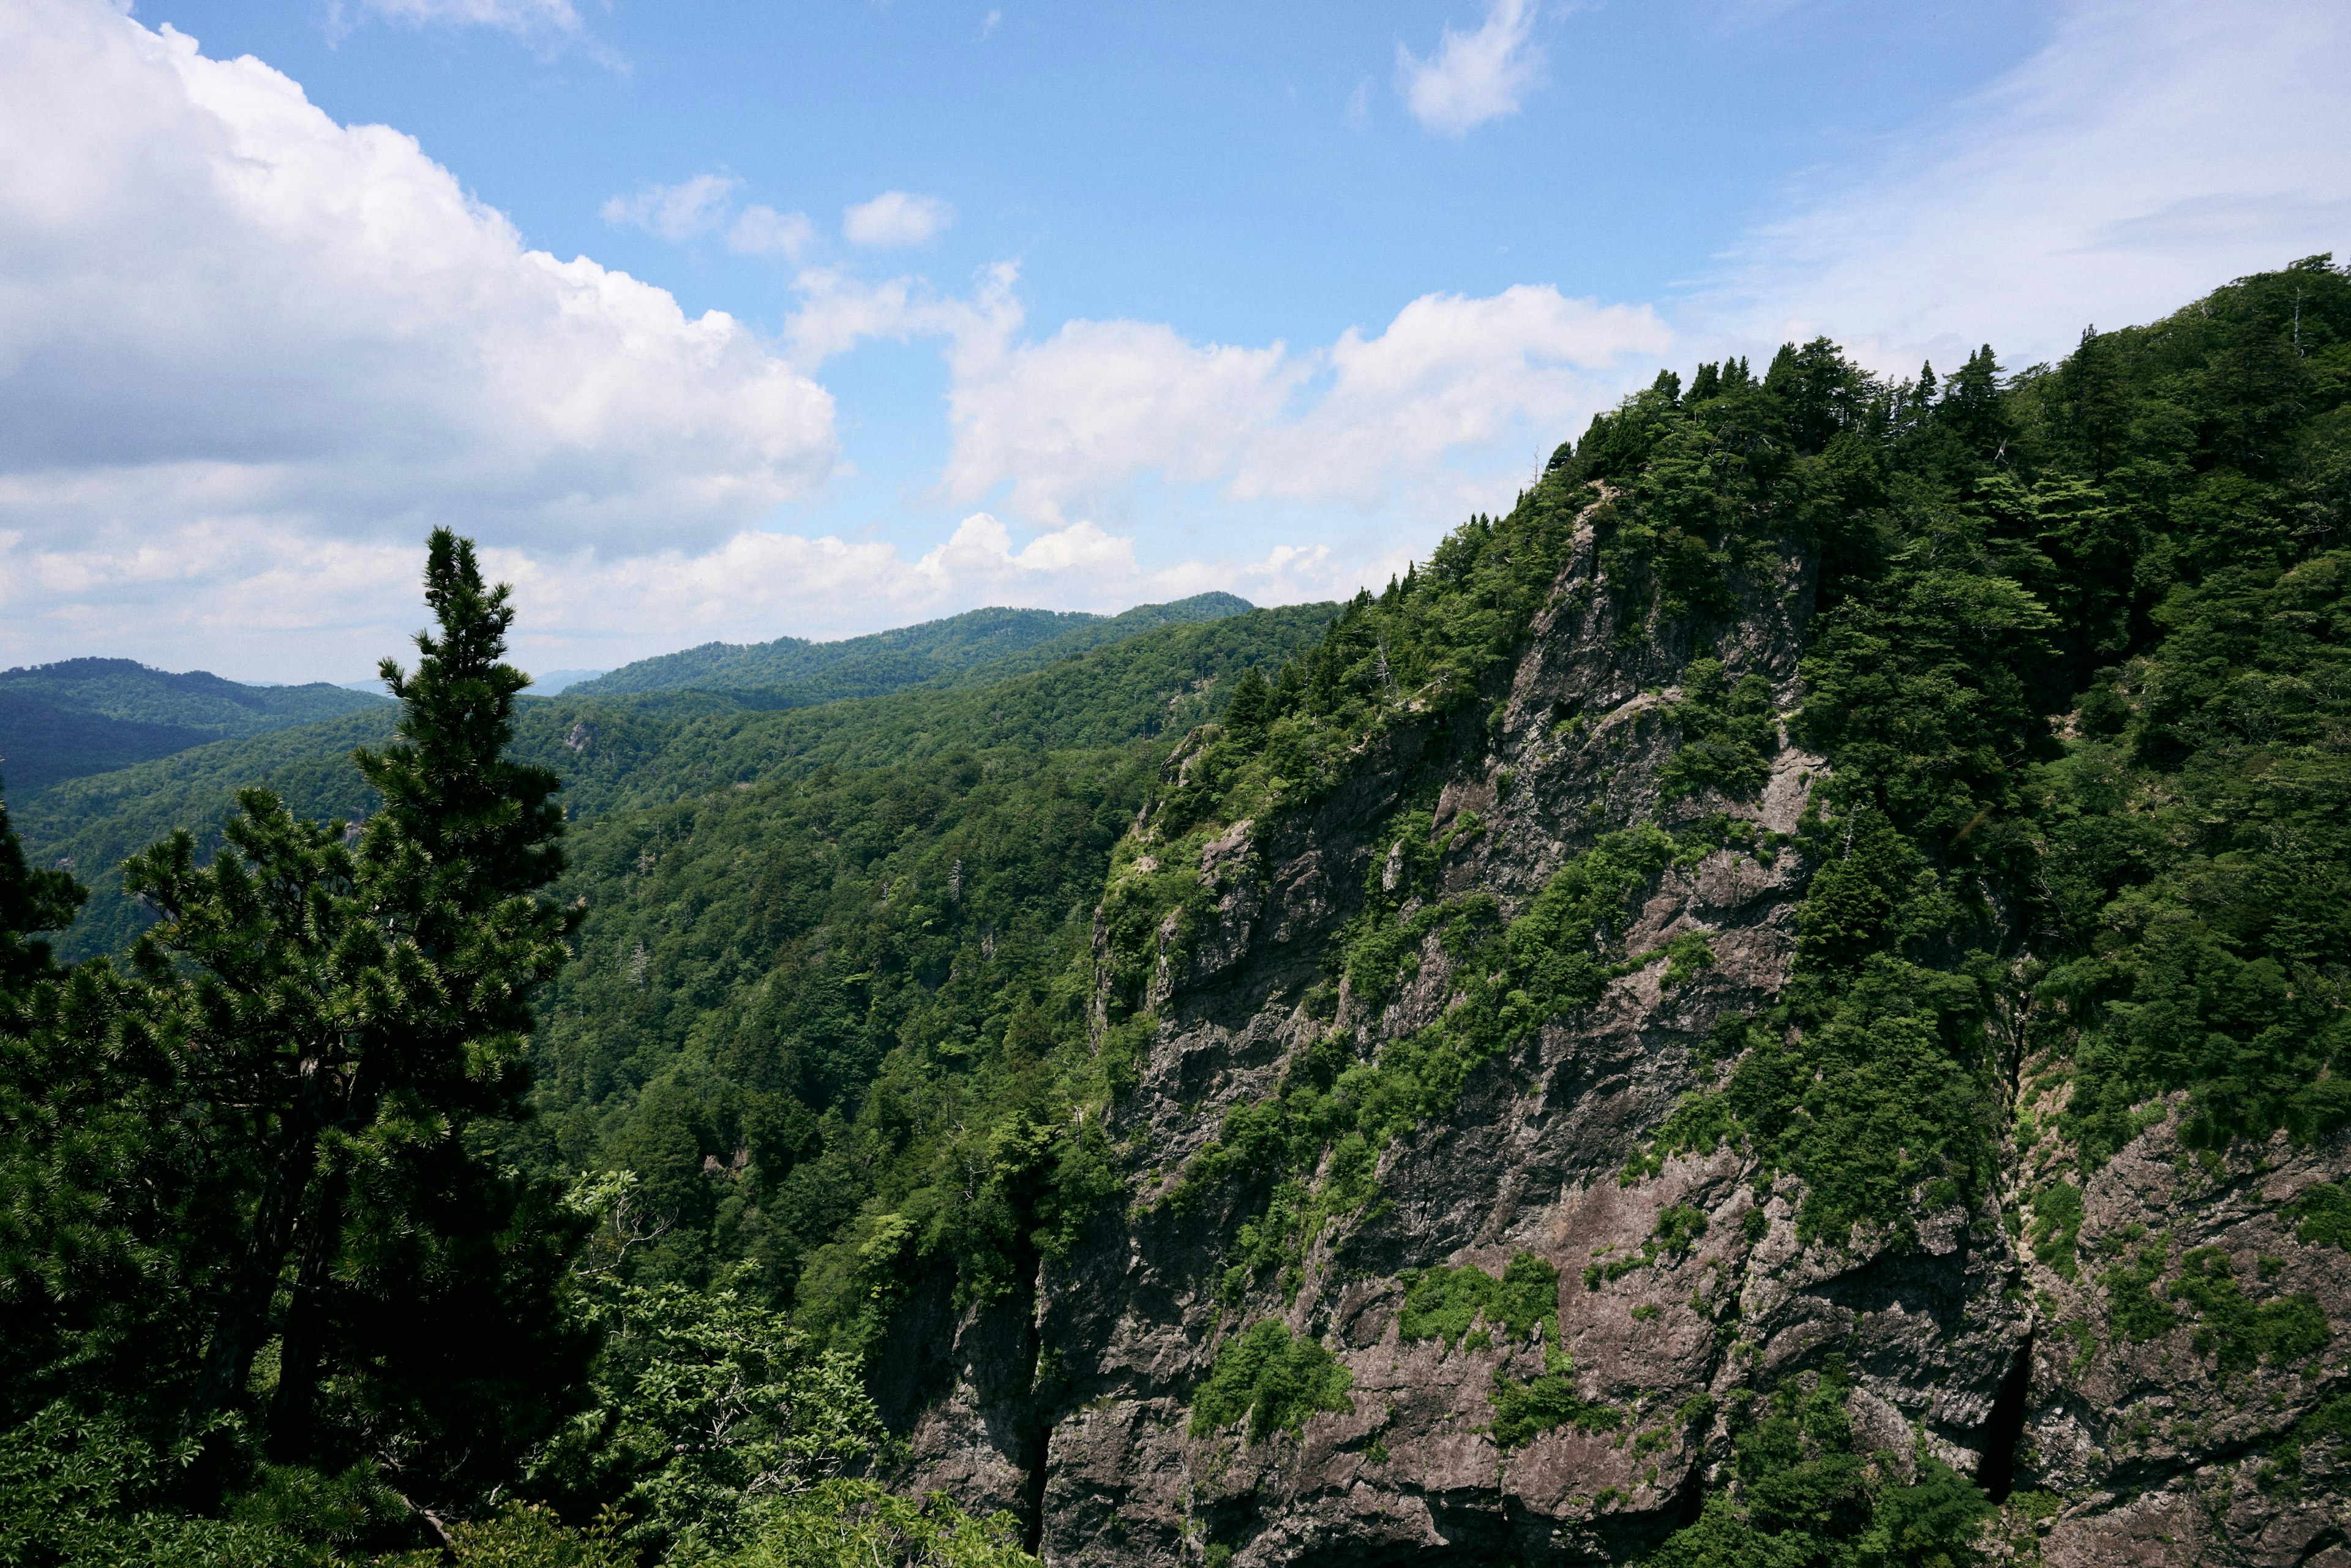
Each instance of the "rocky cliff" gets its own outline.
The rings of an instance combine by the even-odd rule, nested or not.
[[[1989,1183],[1971,1194],[1926,1188],[1917,1223],[1806,1228],[1802,1184],[1735,1137],[1656,1141],[1669,1113],[1721,1083],[1738,1022],[1761,1014],[1791,978],[1812,859],[1794,845],[1830,764],[1777,734],[1761,779],[1734,791],[1673,781],[1689,671],[1794,710],[1816,568],[1794,544],[1748,554],[1708,638],[1610,580],[1589,507],[1528,631],[1470,706],[1402,716],[1362,742],[1338,785],[1310,803],[1184,835],[1141,822],[1119,875],[1164,874],[1171,844],[1197,858],[1197,891],[1155,929],[1137,1015],[1134,1081],[1103,1127],[1126,1186],[1071,1253],[1040,1264],[1033,1291],[955,1318],[937,1304],[900,1322],[901,1375],[931,1382],[912,1481],[1024,1515],[1047,1563],[1100,1568],[1345,1562],[1635,1561],[1693,1521],[1741,1461],[1732,1437],[1772,1396],[1842,1399],[1842,1443],[1888,1486],[1955,1471],[2001,1506],[1978,1539],[1983,1551],[2045,1563],[2345,1563],[2345,1501],[2326,1458],[2351,1312],[2351,1259],[2331,1236],[2297,1239],[2296,1198],[2351,1167],[2339,1136],[2189,1151],[2158,1100],[2137,1139],[2077,1188],[2058,1145],[2034,1136],[2062,1109],[2068,1082],[2034,1051],[2030,979],[2001,978],[1987,1055],[2008,1078]],[[1530,1021],[1370,1139],[1248,1140],[1249,1118],[1307,1090],[1342,1101],[1381,1093],[1381,1068],[1463,1011],[1525,1002],[1479,987],[1474,926],[1515,931],[1571,869],[1603,852],[1633,866],[1633,890],[1586,945],[1604,960],[1566,1006]],[[1372,980],[1347,948],[1384,930],[1411,948]],[[1171,799],[1200,756],[1194,744],[1168,764]],[[1626,835],[1655,831],[1666,847],[1644,862]],[[1516,1317],[1502,1301],[1530,1280],[1541,1288]]]

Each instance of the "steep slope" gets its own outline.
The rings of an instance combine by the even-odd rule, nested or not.
[[[1208,593],[1165,604],[1138,606],[1113,617],[1071,612],[989,608],[907,627],[825,643],[788,637],[758,645],[714,643],[633,664],[569,687],[575,696],[620,695],[686,689],[744,694],[748,706],[778,709],[876,695],[927,684],[985,684],[1166,626],[1210,621],[1246,612],[1253,607],[1232,594]]]
[[[913,1266],[902,1214],[871,1208],[852,1228],[865,1297],[895,1303],[876,1376],[914,1435],[913,1484],[1019,1512],[1054,1564],[1481,1561],[1960,1561],[1971,1544],[2047,1563],[2309,1562],[2339,1552],[2351,1515],[2351,596],[2350,278],[2321,260],[2241,282],[2154,327],[2090,337],[2066,363],[2001,387],[1987,350],[1949,382],[1875,382],[1822,343],[1659,384],[1599,422],[1503,519],[1474,519],[1408,580],[1350,607],[1311,656],[1177,750],[1113,865],[1094,930],[1088,1024],[1066,1050],[1065,1163],[1092,1148],[1109,1172],[1057,1190],[1116,1192],[1081,1225],[1037,1198],[1010,1257],[950,1283]]]
[[[245,737],[387,706],[385,700],[324,684],[269,687],[244,685],[201,672],[175,674],[120,659],[86,658],[0,672],[0,776],[20,793],[68,779],[110,770],[227,737]]]
[[[1156,632],[992,686],[695,721],[669,747],[699,788],[638,799],[579,828],[560,896],[583,901],[576,957],[550,989],[535,1044],[540,1113],[517,1155],[569,1169],[618,1166],[637,1173],[669,1228],[640,1255],[646,1272],[701,1283],[727,1274],[789,1301],[810,1263],[869,1202],[905,1211],[934,1186],[963,1186],[962,1123],[1004,1108],[1005,1082],[1038,1071],[1033,1060],[999,1071],[998,1048],[1023,1057],[1052,1008],[1050,994],[1086,956],[1091,912],[1110,857],[1167,752],[1196,721],[1221,709],[1240,671],[1274,667],[1314,643],[1335,606],[1259,612]]]
[[[1671,1412],[1717,1381],[1729,1349],[1682,1299],[1702,1284],[1713,1307],[1740,1294],[1746,1247],[1729,1278],[1710,1270],[1720,1246],[1675,1252],[1603,1287],[1542,1301],[1537,1338],[1470,1346],[1400,1337],[1405,1270],[1476,1264],[1499,1279],[1522,1250],[1574,1278],[1599,1249],[1636,1256],[1666,1211],[1696,1207],[1712,1237],[1739,1239],[1751,1202],[1737,1161],[1720,1155],[1628,1192],[1613,1180],[1643,1134],[1696,1084],[1717,1023],[1766,1005],[1785,982],[1795,945],[1798,859],[1753,852],[1796,831],[1820,758],[1789,747],[1752,802],[1689,798],[1655,821],[1692,841],[1649,872],[1629,927],[1605,945],[1617,968],[1583,1004],[1475,1067],[1464,1060],[1409,1092],[1454,1101],[1427,1122],[1406,1116],[1370,1171],[1365,1143],[1288,1164],[1254,1146],[1228,1166],[1217,1155],[1290,1132],[1237,1125],[1299,1093],[1362,1093],[1343,1078],[1437,1026],[1459,987],[1454,915],[1519,922],[1560,871],[1648,807],[1675,746],[1667,712],[1690,652],[1686,630],[1616,645],[1639,612],[1595,579],[1596,538],[1588,515],[1573,528],[1569,562],[1504,685],[1489,747],[1482,704],[1445,716],[1406,699],[1324,798],[1299,810],[1178,836],[1204,892],[1186,931],[1157,924],[1136,998],[1152,1030],[1134,1095],[1105,1129],[1144,1175],[1127,1220],[1051,1270],[1037,1315],[1079,1409],[1053,1429],[1044,1546],[1053,1562],[1181,1562],[1193,1537],[1288,1562],[1322,1542],[1352,1554],[1452,1544],[1495,1555],[1568,1543],[1618,1557],[1676,1517],[1693,1452]],[[1266,1321],[1335,1350],[1354,1409],[1314,1418],[1304,1443],[1191,1431],[1196,1385],[1238,1328]],[[1497,1374],[1541,1379],[1545,1347],[1572,1355],[1598,1423],[1507,1456],[1479,1436]],[[1721,655],[1732,679],[1757,674],[1788,700],[1811,590],[1810,562],[1792,555],[1740,594],[1753,613]],[[962,1456],[986,1452],[987,1410],[953,1402],[928,1416],[917,1442],[956,1482],[1015,1504],[1019,1477],[966,1469]],[[1417,935],[1389,955],[1408,975],[1326,974],[1328,949],[1384,912]],[[1998,1385],[2008,1360],[1995,1335],[1952,1398]],[[1632,1448],[1619,1439],[1639,1419],[1669,1440]],[[1156,841],[1128,865],[1129,879],[1155,873]],[[1629,1315],[1635,1308],[1673,1313],[1653,1333]],[[1613,1486],[1626,1500],[1593,1512],[1591,1498]],[[1379,1196],[1333,1189],[1373,1179]]]

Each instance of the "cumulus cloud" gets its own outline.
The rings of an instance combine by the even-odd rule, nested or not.
[[[215,61],[171,27],[152,32],[100,0],[16,0],[0,10],[0,528],[36,550],[65,539],[90,547],[208,524],[354,537],[413,537],[424,520],[460,517],[488,537],[555,543],[717,540],[822,483],[837,455],[828,393],[722,311],[688,318],[669,293],[594,263],[528,249],[507,218],[476,203],[409,137],[381,126],[339,126],[280,73],[250,57]]]
[[[984,510],[966,516],[945,540],[912,557],[887,541],[748,530],[707,554],[672,553],[628,562],[556,562],[519,556],[489,563],[516,581],[522,613],[549,624],[595,622],[616,641],[635,639],[648,651],[675,644],[660,640],[673,627],[687,624],[726,640],[766,639],[785,626],[800,634],[827,635],[911,622],[983,603],[1115,611],[1218,588],[1260,602],[1290,602],[1352,591],[1359,572],[1321,547],[1276,546],[1248,559],[1193,559],[1155,568],[1140,564],[1134,540],[1084,519],[1031,536],[1019,545],[1008,525]]]
[[[730,227],[727,242],[730,249],[742,254],[770,256],[796,262],[815,243],[815,228],[804,213],[780,213],[769,206],[755,204],[746,208]]]
[[[1535,83],[1541,63],[1541,51],[1531,40],[1538,12],[1535,0],[1490,0],[1486,19],[1476,31],[1464,33],[1447,26],[1436,54],[1424,61],[1400,43],[1397,52],[1398,89],[1409,111],[1426,129],[1457,137],[1487,121],[1518,111],[1523,93]]]
[[[898,248],[922,246],[949,226],[953,218],[952,207],[937,198],[893,190],[844,210],[843,234],[852,244],[872,248]]]
[[[1762,344],[1828,332],[1879,369],[1910,371],[1927,355],[1945,366],[1988,338],[2012,365],[2057,356],[2085,328],[2147,320],[2234,277],[2346,245],[2351,209],[2351,11],[2334,0],[2279,0],[2250,11],[2177,0],[2075,0],[2042,51],[1989,87],[1898,140],[1862,178],[1811,194],[1790,218],[1750,235],[1688,316],[1694,329]]]
[[[1262,349],[1192,342],[1165,326],[1133,321],[1072,321],[1041,341],[1014,342],[1019,311],[1007,299],[967,327],[951,349],[950,417],[955,441],[945,480],[951,494],[975,499],[1008,482],[1011,507],[1048,519],[1153,472],[1180,483],[1220,482],[1233,499],[1369,503],[1461,453],[1484,451],[1527,431],[1556,440],[1571,420],[1614,397],[1628,355],[1646,362],[1670,347],[1673,336],[1650,308],[1567,298],[1550,286],[1518,286],[1488,298],[1432,294],[1408,303],[1376,337],[1351,329],[1329,348],[1298,352],[1279,341]]]
[[[607,667],[691,643],[851,634],[992,603],[1116,611],[1219,588],[1267,603],[1340,596],[1403,565],[1341,561],[1324,546],[1276,546],[1249,559],[1193,558],[1153,568],[1139,564],[1134,540],[1082,520],[1016,542],[1012,528],[985,511],[966,516],[942,542],[911,555],[888,541],[747,528],[710,549],[635,556],[491,545],[483,551],[486,570],[517,588],[517,655],[526,668]],[[267,535],[232,524],[200,523],[66,549],[40,549],[0,535],[0,665],[89,650],[251,679],[360,679],[383,653],[405,654],[405,637],[423,617],[416,588],[422,556],[417,543]]]
[[[688,318],[668,293],[588,260],[538,253],[396,131],[338,125],[260,61],[208,59],[191,37],[144,26],[99,0],[24,0],[0,10],[0,664],[103,652],[260,679],[360,674],[418,622],[416,540],[428,522],[458,520],[524,595],[528,656],[546,664],[605,664],[705,638],[847,633],[991,601],[1121,607],[1219,586],[1272,600],[1337,591],[1353,569],[1313,545],[1261,543],[1254,559],[1227,559],[1214,546],[1142,562],[1134,533],[1062,518],[1033,536],[977,512],[928,549],[777,525],[778,504],[811,492],[837,461],[831,403],[810,369],[863,338],[940,336],[958,365],[1004,361],[1021,324],[1011,267],[991,269],[967,297],[816,269],[797,275],[800,307],[774,347],[721,312]],[[614,215],[660,232],[722,234],[735,248],[792,258],[814,241],[804,217],[736,203],[725,175],[622,198]]]
[[[1230,475],[1260,428],[1272,423],[1313,367],[1292,358],[1280,342],[1260,349],[1190,342],[1167,326],[1131,320],[1077,321],[1040,342],[1019,346],[977,340],[951,352],[956,375],[949,397],[955,443],[946,476],[951,494],[974,499],[1009,479],[1013,507],[1033,516],[1058,517],[1069,504],[1106,494],[1148,470],[1181,483],[1201,483]]]
[[[725,228],[726,246],[737,253],[799,260],[817,243],[815,226],[805,214],[755,203],[735,212],[734,202],[744,183],[732,175],[703,173],[674,184],[650,183],[632,193],[610,197],[600,211],[607,224],[641,229],[674,242],[684,242]]]
[[[650,184],[629,195],[610,197],[601,209],[601,216],[609,225],[639,228],[674,241],[683,241],[715,229],[723,220],[742,182],[731,176],[705,172],[674,185]],[[757,231],[766,235],[767,225],[763,219]],[[770,218],[777,218],[770,209],[758,208]]]

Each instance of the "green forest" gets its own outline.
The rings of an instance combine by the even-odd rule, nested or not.
[[[2327,1135],[2351,1117],[2351,275],[2323,256],[2234,282],[2151,325],[2085,333],[2059,364],[2003,367],[1993,351],[1889,380],[1822,340],[1658,376],[1558,450],[1506,515],[1473,517],[1383,592],[1273,612],[1191,603],[1105,640],[1093,622],[862,690],[778,664],[771,680],[533,699],[506,653],[514,610],[454,531],[433,534],[413,659],[382,667],[397,705],[18,791],[0,834],[0,1563],[1023,1564],[1038,1522],[893,1491],[904,1436],[874,1376],[893,1317],[928,1280],[979,1303],[1034,1277],[1147,1180],[1101,1126],[1133,1085],[1156,942],[1197,917],[1203,844],[1329,805],[1383,737],[1416,726],[1481,746],[1584,518],[1611,585],[1710,645],[1765,566],[1799,553],[1816,580],[1789,737],[1830,761],[1792,842],[1806,878],[1794,970],[1771,1007],[1716,1031],[1711,1080],[1625,1153],[1628,1186],[1676,1153],[1730,1146],[1800,1190],[1802,1239],[1832,1248],[2000,1191],[2030,1149],[2058,1152],[2017,1241],[2052,1267],[2112,1273],[2121,1336],[2146,1312],[2194,1312],[2244,1364],[2308,1354],[2329,1331],[2288,1296],[2246,1301],[2223,1260],[2103,1258],[2081,1239],[2080,1185],[2176,1104],[2189,1145]],[[1631,961],[1618,936],[1664,869],[1734,828],[1597,830],[1530,905],[1407,899],[1444,852],[1424,808],[1378,825],[1396,852],[1322,963],[1360,996],[1396,984],[1432,930],[1475,978],[1437,1022],[1380,1046],[1339,1030],[1221,1127],[1165,1201],[1246,1192],[1231,1291],[1291,1268],[1315,1223],[1376,1202],[1380,1152]],[[1842,1363],[1684,1416],[1722,1424],[1724,1463],[1651,1561],[1678,1565],[1965,1563],[1995,1506],[1973,1480],[1928,1459],[1897,1474],[1856,1442]],[[1328,1351],[1269,1320],[1238,1334],[1191,1396],[1194,1426],[1272,1439],[1348,1398]],[[1701,655],[1684,675],[1668,792],[1752,792],[1776,740],[1767,701]],[[1528,1333],[1577,1281],[1529,1255],[1500,1277],[1432,1268],[1406,1281],[1406,1337]],[[1561,1370],[1495,1391],[1499,1443],[1612,1422]],[[1689,1245],[1693,1211],[1674,1210],[1625,1268]],[[2016,1115],[2022,1087],[2064,1082],[2071,1096],[2044,1124]]]
[[[370,710],[389,711],[385,698],[320,683],[297,686],[251,686],[201,672],[170,674],[121,659],[85,658],[0,672],[0,736],[5,736],[5,776],[21,791],[78,777],[114,770],[222,739],[248,737]]]
[[[1253,608],[1236,595],[1211,592],[1171,603],[1139,606],[1116,616],[1032,610],[985,609],[910,627],[820,643],[789,637],[754,646],[715,643],[634,663],[569,688],[579,695],[611,695],[685,689],[737,695],[758,707],[797,706],[884,694],[917,685],[982,684],[1165,626],[1215,620]]]

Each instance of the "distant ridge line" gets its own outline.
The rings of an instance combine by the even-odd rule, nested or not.
[[[947,680],[984,664],[1008,674],[1165,626],[1219,620],[1257,608],[1236,594],[1209,592],[1166,603],[1139,605],[1117,615],[992,606],[914,625],[825,643],[789,636],[760,643],[737,644],[716,642],[629,664],[569,687],[565,695],[579,696],[640,695],[664,691],[800,688],[799,700],[811,703],[874,695]]]

